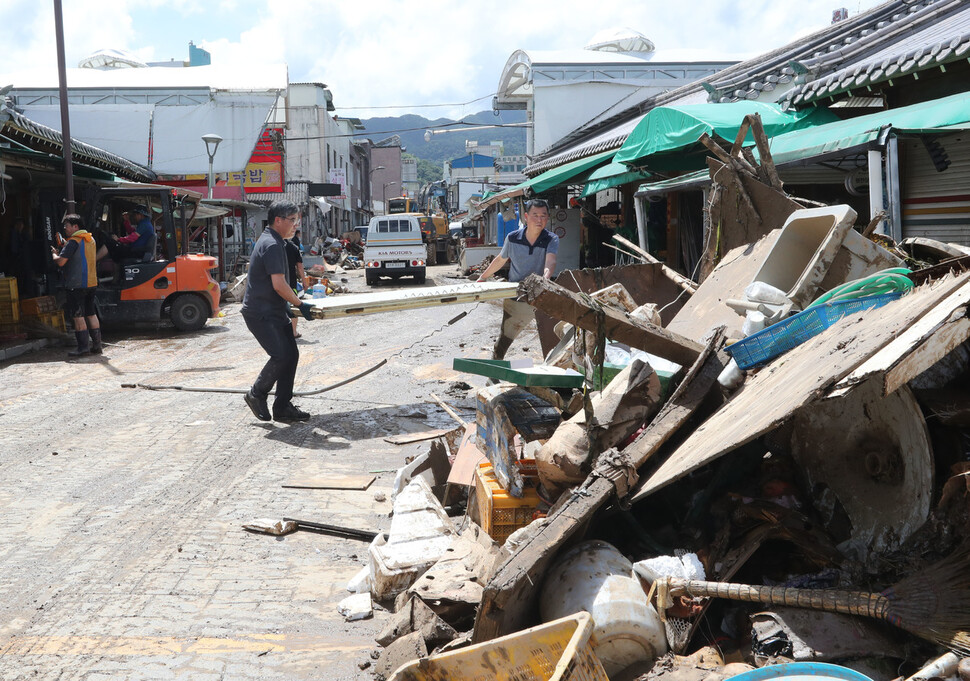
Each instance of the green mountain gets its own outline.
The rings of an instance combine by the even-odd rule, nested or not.
[[[452,132],[434,135],[427,143],[423,137],[428,129],[440,129],[440,126],[455,122],[451,119],[441,118],[431,120],[414,114],[395,117],[378,117],[362,120],[365,129],[360,136],[376,142],[395,134],[399,136],[407,153],[435,164],[440,167],[443,162],[465,156],[465,140],[475,140],[484,145],[492,141],[503,141],[506,154],[524,154],[526,147],[526,128],[495,128]],[[523,111],[501,111],[497,117],[490,111],[483,111],[461,119],[466,122],[479,125],[494,125],[525,122],[527,114]]]

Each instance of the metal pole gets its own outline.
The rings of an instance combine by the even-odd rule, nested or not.
[[[213,196],[213,173],[214,157],[214,153],[209,154],[209,168],[207,180],[208,192],[208,199],[212,200]]]
[[[65,185],[66,213],[75,213],[76,207],[73,179],[73,164],[67,93],[65,56],[63,26],[61,0],[54,0],[54,11],[59,87],[59,99],[61,119],[61,128],[65,174]]]

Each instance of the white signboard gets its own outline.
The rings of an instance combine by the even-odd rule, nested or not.
[[[581,235],[581,216],[580,209],[567,209],[550,207],[550,218],[547,228],[559,237],[559,246],[555,276],[560,272],[567,269],[578,269],[580,265]]]
[[[339,184],[341,188],[340,196],[326,197],[332,199],[345,199],[347,194],[346,176],[345,169],[341,168],[334,168],[329,171],[329,183],[334,184]]]

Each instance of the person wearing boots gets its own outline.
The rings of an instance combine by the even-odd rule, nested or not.
[[[288,283],[286,277],[288,267],[284,241],[292,236],[299,220],[299,207],[290,201],[277,201],[270,206],[268,212],[268,225],[256,242],[251,256],[246,290],[244,296],[241,313],[248,328],[269,357],[244,400],[257,418],[262,421],[274,420],[283,422],[306,421],[311,415],[292,404],[294,381],[299,359],[299,352],[288,312],[291,305],[297,307],[306,319],[312,319],[312,306],[300,300]],[[276,394],[271,417],[267,404],[268,394],[275,384]]]
[[[533,273],[549,279],[555,271],[559,242],[559,238],[546,228],[549,218],[549,203],[542,199],[526,201],[524,214],[526,225],[507,235],[502,249],[476,281],[484,282],[507,263],[511,262],[509,282],[518,282]],[[504,299],[500,333],[493,350],[492,359],[502,359],[514,340],[534,318],[534,309],[527,303],[512,299]]]
[[[66,314],[73,318],[77,348],[67,354],[73,357],[81,356],[89,353],[101,354],[103,350],[100,325],[95,311],[95,291],[98,283],[96,269],[96,254],[97,248],[93,235],[85,230],[81,217],[76,214],[67,214],[63,219],[64,232],[68,238],[60,253],[51,247],[53,260],[62,270],[67,291]]]

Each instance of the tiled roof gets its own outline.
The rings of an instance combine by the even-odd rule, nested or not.
[[[856,42],[802,63],[810,74],[818,74],[811,80],[787,93],[787,101],[796,106],[809,104],[817,100],[873,85],[906,75],[911,75],[970,57],[970,6],[962,0],[936,0],[933,7],[922,11],[912,5],[908,11],[894,14],[890,21],[880,22],[874,30]]]

